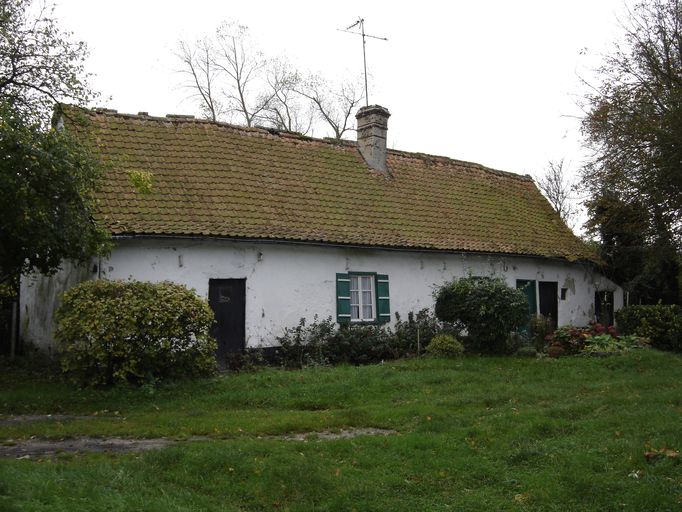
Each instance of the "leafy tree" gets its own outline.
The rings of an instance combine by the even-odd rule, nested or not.
[[[597,215],[599,222],[589,221],[587,227],[598,234],[601,241],[600,252],[605,265],[604,270],[607,276],[624,287],[630,294],[630,304],[663,302],[667,304],[676,303],[679,299],[680,286],[676,277],[680,272],[679,259],[673,242],[664,226],[659,225],[657,230],[653,230],[649,224],[648,212],[642,201],[634,200],[626,203],[617,191],[606,191],[601,196],[590,200],[590,206]]]
[[[1,0],[0,5],[0,101],[16,110],[28,124],[39,121],[44,125],[49,122],[49,116],[55,104],[61,101],[70,101],[80,104],[87,104],[96,96],[89,86],[83,64],[88,51],[84,42],[71,42],[70,33],[59,30],[53,16],[54,6],[41,3],[33,6],[31,0]]]
[[[624,41],[616,46],[599,69],[600,83],[586,99],[586,115],[583,121],[583,130],[588,146],[593,150],[593,157],[583,171],[583,183],[590,196],[586,204],[590,218],[587,228],[604,243],[603,253],[612,266],[609,272],[639,294],[642,301],[679,300],[676,285],[679,269],[677,252],[682,242],[682,103],[682,6],[678,0],[644,0],[631,11],[624,27],[625,33]],[[662,283],[672,284],[667,290],[655,291]]]
[[[66,132],[55,130],[43,130],[36,124],[28,124],[19,112],[0,103],[0,216],[0,267],[3,281],[34,268],[47,274],[58,268],[62,259],[66,258],[82,262],[102,248],[108,236],[91,220],[91,212],[94,205],[93,191],[99,174],[99,163]]]
[[[106,235],[92,220],[93,192],[101,168],[90,152],[62,130],[49,127],[55,102],[64,101],[86,105],[94,96],[82,71],[86,50],[85,44],[70,42],[68,34],[59,30],[52,16],[52,8],[42,5],[35,7],[27,0],[9,0],[0,3],[0,282],[9,281],[19,273],[35,268],[46,273],[55,271],[64,257],[82,261],[104,247]]]

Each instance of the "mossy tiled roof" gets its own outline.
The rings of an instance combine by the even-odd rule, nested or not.
[[[87,128],[77,130],[93,144],[107,165],[106,179],[99,194],[98,219],[116,235],[155,235],[200,236],[297,241],[381,247],[518,254],[565,258],[571,260],[592,258],[585,245],[572,234],[537,189],[530,177],[493,170],[479,165],[446,158],[388,150],[389,177],[369,169],[353,142],[338,143],[295,135],[177,117],[161,118],[99,110],[84,111]],[[151,172],[152,186],[150,194],[141,193],[131,182],[130,171]]]

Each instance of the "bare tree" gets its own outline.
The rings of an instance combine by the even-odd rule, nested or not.
[[[267,64],[266,58],[256,47],[251,38],[247,27],[234,23],[223,23],[217,30],[216,39],[217,51],[213,61],[214,66],[226,75],[225,87],[223,92],[228,102],[228,108],[232,112],[243,118],[247,126],[253,126],[269,105],[275,95],[273,91],[266,89],[264,75]]]
[[[212,120],[238,120],[249,126],[262,124],[283,130],[309,133],[317,122],[326,127],[335,139],[341,139],[348,131],[353,130],[353,114],[362,100],[362,88],[354,82],[348,81],[336,85],[318,75],[311,75],[306,79],[285,59],[268,59],[259,51],[251,38],[247,27],[234,23],[222,23],[213,37],[202,39],[193,44],[181,41],[176,55],[182,63],[181,72],[188,78],[183,85],[192,91],[191,97],[199,102],[201,113]]]
[[[263,116],[266,121],[277,129],[306,134],[311,130],[314,112],[308,100],[296,91],[301,87],[302,79],[300,73],[285,59],[276,59],[270,62],[266,75],[268,86],[273,96],[265,110]]]
[[[318,118],[332,130],[334,139],[340,140],[347,131],[354,129],[352,125],[352,115],[359,105],[363,98],[360,88],[352,82],[346,81],[335,87],[327,80],[317,75],[311,75],[297,92],[311,101]]]
[[[205,38],[198,41],[193,45],[183,41],[179,41],[179,47],[176,55],[181,61],[183,65],[182,73],[188,75],[185,87],[192,91],[191,97],[198,100],[202,114],[213,121],[217,121],[223,113],[224,107],[217,97],[217,85],[219,81],[219,71],[213,64],[214,49],[210,40]]]
[[[543,175],[536,178],[536,182],[541,191],[566,224],[572,227],[573,220],[577,212],[577,210],[572,200],[572,194],[576,188],[575,186],[566,175],[564,159],[556,161],[549,161]]]

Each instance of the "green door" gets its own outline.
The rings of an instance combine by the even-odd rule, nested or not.
[[[526,332],[530,334],[530,321],[531,317],[537,314],[536,285],[536,280],[527,280],[517,279],[516,284],[516,288],[522,290],[526,296],[529,306],[528,317],[528,321],[525,327]]]

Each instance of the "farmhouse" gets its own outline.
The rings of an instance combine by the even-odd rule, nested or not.
[[[334,317],[338,322],[394,323],[396,315],[433,307],[433,289],[457,276],[496,274],[526,291],[533,312],[550,316],[559,324],[585,324],[598,314],[607,316],[623,304],[623,290],[597,272],[592,255],[583,243],[575,237],[536,188],[531,178],[448,158],[386,149],[388,110],[372,105],[358,111],[358,142],[315,139],[301,135],[199,120],[189,116],[152,117],[144,113],[129,115],[106,109],[84,110],[63,106],[58,123],[92,145],[106,165],[106,178],[99,194],[97,220],[111,231],[116,245],[110,255],[78,268],[66,262],[56,276],[28,275],[21,282],[21,326],[23,339],[49,351],[52,346],[52,314],[62,291],[84,279],[170,280],[187,285],[209,301],[216,314],[220,354],[247,347],[272,345],[285,328],[303,319]]]

